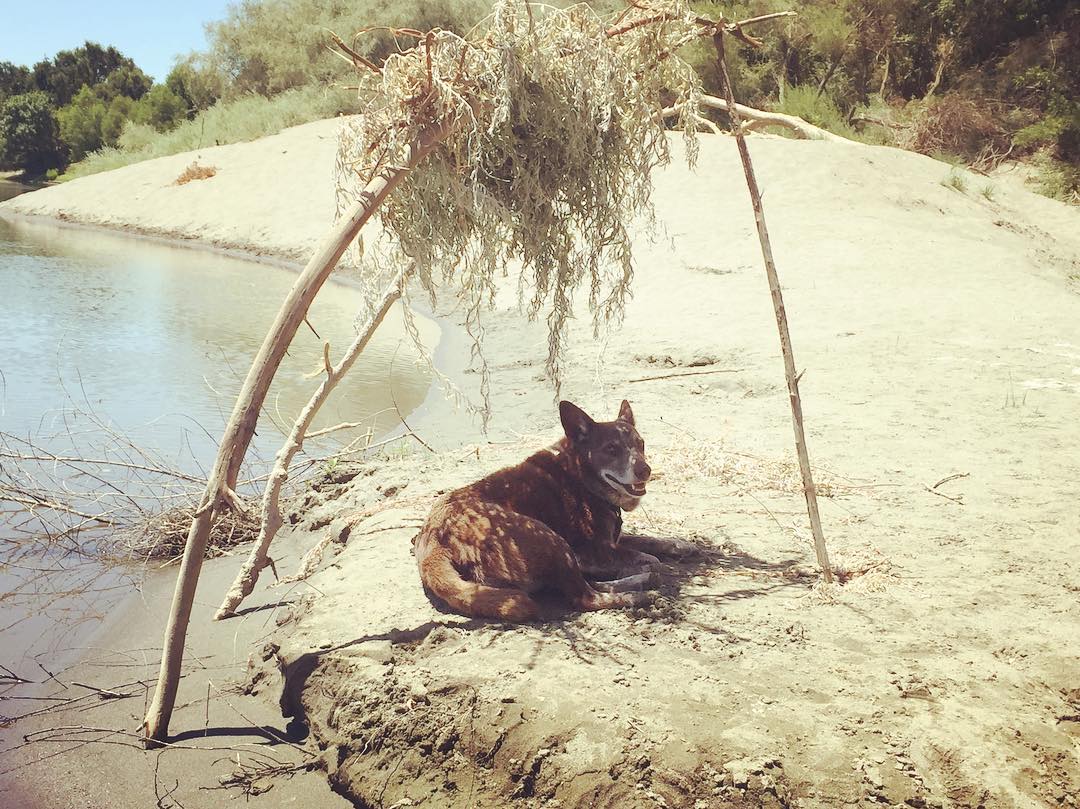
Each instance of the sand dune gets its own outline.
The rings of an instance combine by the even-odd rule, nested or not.
[[[278,540],[294,556],[329,532],[343,540],[270,631],[251,626],[197,624],[192,643],[242,665],[257,638],[273,644],[248,672],[255,691],[276,700],[286,671],[286,704],[305,715],[336,789],[370,806],[835,806],[869,801],[886,805],[990,807],[1075,805],[1080,791],[1080,507],[1076,482],[1080,474],[1080,212],[1026,192],[1016,184],[963,173],[963,191],[947,183],[948,165],[894,149],[756,137],[751,141],[787,302],[827,541],[845,585],[818,586],[794,461],[782,363],[749,205],[733,141],[706,135],[696,172],[676,161],[655,177],[661,233],[637,238],[635,298],[599,360],[586,316],[574,323],[563,394],[599,416],[612,417],[622,397],[632,400],[657,478],[630,529],[699,542],[701,556],[667,568],[663,598],[649,610],[587,614],[549,625],[510,627],[468,621],[435,611],[421,593],[408,543],[434,494],[523,456],[559,434],[551,390],[543,383],[544,325],[523,324],[508,293],[486,322],[495,394],[491,441],[482,441],[476,424],[432,399],[412,426],[439,452],[417,446],[325,484],[299,509],[296,531]],[[0,211],[45,215],[299,257],[317,240],[332,214],[333,122],[320,122],[250,144],[203,150],[196,159],[219,170],[212,179],[170,186],[194,155],[167,158],[20,197]],[[448,303],[440,360],[468,388],[467,351]],[[199,699],[211,674],[192,663],[180,701]],[[173,717],[174,732],[203,727],[203,706],[196,702]],[[253,604],[274,604],[283,591],[261,588]],[[93,794],[94,772],[75,771],[80,788]],[[177,799],[198,795],[198,778],[184,782]],[[241,698],[239,711],[256,711],[257,698]]]

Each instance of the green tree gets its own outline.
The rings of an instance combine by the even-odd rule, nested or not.
[[[60,137],[58,124],[48,96],[42,92],[37,91],[8,98],[0,109],[0,141],[3,145],[3,153],[0,157],[0,164],[20,170],[31,176],[38,176],[53,168],[60,168],[65,164],[66,150]]]
[[[208,109],[223,95],[224,83],[221,75],[212,69],[202,64],[197,54],[191,54],[177,62],[166,78],[165,85],[185,102],[187,118],[194,118],[198,112]]]
[[[133,106],[131,113],[131,118],[134,122],[147,124],[154,127],[159,132],[167,131],[175,127],[178,123],[186,118],[187,107],[183,99],[165,85],[156,85]]]
[[[58,52],[52,60],[45,60],[33,66],[33,81],[38,89],[48,93],[57,107],[67,106],[84,85],[94,86],[103,83],[116,71],[123,69],[129,74],[119,83],[126,84],[129,91],[138,92],[138,87],[143,86],[143,92],[150,87],[151,80],[137,68],[134,62],[112,46],[105,48],[96,43],[88,41],[82,46],[72,50]]]
[[[29,69],[24,66],[18,66],[9,61],[0,62],[0,102],[9,97],[26,93],[33,89],[33,82]]]
[[[68,147],[71,161],[81,160],[86,154],[100,149],[103,144],[102,123],[107,111],[107,105],[90,86],[84,85],[68,105],[57,111],[56,115],[62,140]]]
[[[113,147],[117,146],[120,136],[124,129],[125,123],[131,119],[133,109],[136,102],[124,95],[118,95],[111,100],[101,122],[101,138],[104,146]]]
[[[142,98],[152,87],[154,80],[133,64],[123,64],[111,72],[103,82],[97,86],[102,89],[110,100],[117,96],[123,96],[136,100]]]

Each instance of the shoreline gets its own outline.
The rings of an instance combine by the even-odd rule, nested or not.
[[[253,251],[241,245],[221,245],[178,234],[158,233],[131,225],[110,225],[87,221],[80,221],[60,216],[9,211],[0,206],[0,218],[16,223],[100,233],[167,247],[192,250],[280,268],[299,273],[304,268],[304,262],[278,254]],[[345,283],[356,283],[333,275],[329,279]],[[30,190],[10,199],[34,192]]]

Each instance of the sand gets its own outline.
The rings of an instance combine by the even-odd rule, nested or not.
[[[596,613],[517,628],[437,612],[421,593],[409,542],[435,493],[517,460],[559,435],[552,391],[543,382],[544,326],[522,323],[508,289],[486,322],[495,394],[490,434],[433,396],[409,422],[434,453],[414,442],[335,474],[294,506],[296,526],[277,541],[286,571],[315,541],[335,540],[305,585],[259,589],[243,622],[206,621],[236,560],[217,562],[200,592],[175,732],[188,744],[249,742],[253,724],[293,735],[272,749],[285,763],[316,762],[313,772],[263,780],[262,804],[336,805],[330,787],[363,806],[830,806],[864,804],[955,807],[1075,806],[1080,798],[1080,506],[1075,492],[1080,463],[1080,211],[1031,194],[1014,181],[964,174],[964,191],[947,185],[948,165],[894,149],[757,137],[751,143],[787,303],[827,543],[846,584],[824,588],[818,580],[794,460],[787,398],[772,311],[735,146],[727,137],[705,136],[696,172],[677,161],[655,177],[661,235],[637,238],[635,298],[600,356],[585,315],[574,321],[563,394],[599,417],[613,418],[622,397],[632,401],[657,476],[631,530],[694,541],[702,551],[665,569],[663,597],[649,609]],[[318,238],[333,207],[328,185],[334,123],[323,121],[250,144],[204,150],[197,161],[217,166],[217,176],[175,188],[169,185],[193,156],[169,158],[19,197],[0,212],[30,213],[298,257]],[[206,806],[238,793],[201,790],[237,768],[234,752],[168,751],[153,790],[156,755],[99,743],[45,759],[63,746],[37,744],[1,755],[24,766],[5,777],[51,806],[154,805],[165,784],[176,804]],[[130,699],[101,701],[95,718],[61,711],[39,723],[134,729],[151,679],[169,581],[154,578],[145,604],[107,632],[100,644],[146,656],[129,675],[101,666],[90,685],[132,682]],[[437,361],[467,390],[477,384],[449,304]],[[279,716],[277,699],[310,730]],[[252,695],[219,693],[234,680]]]

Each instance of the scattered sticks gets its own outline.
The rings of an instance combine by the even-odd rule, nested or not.
[[[948,482],[958,479],[969,477],[970,473],[957,473],[944,477],[932,486],[924,485],[924,488],[930,493],[938,496],[960,505],[964,505],[963,495],[951,496],[937,490],[939,487]]]

